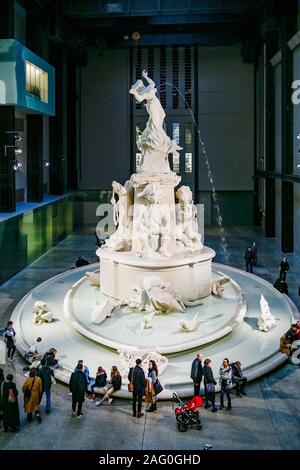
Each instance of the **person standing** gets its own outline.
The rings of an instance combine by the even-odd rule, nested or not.
[[[223,361],[222,365],[220,369],[220,383],[221,387],[220,398],[220,409],[221,411],[224,407],[224,394],[226,394],[228,402],[228,404],[226,408],[226,412],[227,411],[231,410],[231,401],[230,388],[232,381],[232,369],[227,358],[224,358]]]
[[[232,370],[232,380],[233,382],[236,386],[236,395],[237,397],[241,397],[243,395],[247,396],[247,394],[244,389],[247,383],[247,379],[244,375],[241,367],[241,363],[240,361],[236,361],[233,365]]]
[[[8,374],[5,381],[2,382],[1,387],[1,392],[3,412],[3,421],[4,431],[7,432],[10,427],[12,432],[15,432],[20,425],[20,421],[18,401],[18,391],[16,385],[13,381],[13,374]]]
[[[90,382],[90,377],[89,368],[85,365],[84,364],[83,360],[79,360],[77,365],[74,370],[74,372],[76,372],[78,365],[78,364],[82,364],[82,370],[86,378],[87,384],[91,383]]]
[[[248,272],[253,273],[253,257],[252,248],[250,247],[248,247],[245,254],[244,258],[246,262],[246,271]]]
[[[198,353],[196,358],[193,360],[192,364],[190,377],[192,378],[194,386],[194,396],[199,395],[200,393],[200,387],[203,373],[202,366],[203,355],[200,353]]]
[[[76,371],[72,373],[69,384],[69,388],[72,395],[72,415],[75,416],[76,412],[76,407],[78,403],[78,405],[76,418],[81,418],[83,414],[82,413],[82,407],[85,397],[87,390],[87,383],[86,378],[83,372],[83,367],[81,363],[78,363]]]
[[[151,405],[150,406],[146,411],[148,412],[152,412],[157,410],[157,396],[163,389],[158,379],[158,370],[156,362],[154,360],[150,360],[149,362],[148,375],[147,391],[148,390],[149,401],[151,401]]]
[[[282,261],[281,262],[279,267],[280,275],[279,274],[280,280],[286,281],[286,276],[289,269],[289,264],[286,256],[284,256]]]
[[[257,246],[255,241],[253,241],[251,247],[253,258],[253,265],[256,266],[257,264]]]
[[[42,397],[45,392],[46,400],[46,412],[48,415],[51,411],[51,390],[52,382],[54,378],[54,372],[50,367],[46,365],[46,360],[42,358],[41,364],[41,368],[38,372],[39,377],[41,378],[42,384]]]
[[[144,371],[141,366],[142,362],[141,359],[136,359],[136,364],[134,368],[129,371],[128,379],[133,385],[133,417],[140,418],[145,414],[141,412],[142,406],[142,401],[145,394],[146,380]]]
[[[22,390],[24,394],[24,409],[27,414],[27,421],[33,421],[32,413],[34,413],[38,420],[38,423],[41,423],[42,419],[41,420],[39,408],[42,395],[42,382],[41,378],[37,376],[35,369],[31,369],[29,373],[29,377],[25,381],[23,385]]]
[[[209,359],[205,359],[204,363],[203,372],[204,381],[205,397],[205,408],[208,409],[211,405],[212,407],[212,412],[214,412],[218,411],[218,409],[215,404],[215,386],[217,383],[215,379],[214,380],[213,372],[211,366],[211,360]]]
[[[4,330],[4,337],[6,342],[7,348],[7,353],[8,359],[9,361],[13,361],[15,352],[16,350],[15,341],[16,343],[15,337],[16,339],[16,333],[13,327],[13,322],[9,320]]]

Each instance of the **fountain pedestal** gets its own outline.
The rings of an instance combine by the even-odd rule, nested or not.
[[[123,299],[131,297],[134,293],[133,289],[136,285],[140,285],[142,279],[153,275],[158,276],[165,282],[169,282],[174,290],[176,290],[183,300],[196,300],[210,295],[211,289],[211,261],[215,254],[214,250],[206,246],[200,251],[182,255],[178,254],[168,258],[161,257],[148,259],[138,257],[131,252],[111,252],[102,248],[98,249],[97,254],[100,258],[101,283],[100,286],[101,293],[117,299]]]

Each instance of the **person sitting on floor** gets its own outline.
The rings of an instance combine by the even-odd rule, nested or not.
[[[247,396],[247,394],[244,389],[247,383],[247,379],[243,374],[240,361],[236,361],[236,362],[232,364],[232,380],[236,387],[236,395],[237,397],[241,397],[243,395]]]
[[[96,406],[97,406],[101,405],[107,401],[109,405],[110,404],[111,404],[113,399],[111,398],[110,398],[113,393],[121,389],[122,381],[121,375],[116,366],[113,366],[111,372],[111,377],[109,383],[106,388],[106,392],[102,399],[96,402]]]

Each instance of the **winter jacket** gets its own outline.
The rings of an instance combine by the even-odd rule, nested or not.
[[[230,366],[226,367],[221,366],[220,371],[220,384],[229,387],[232,381],[232,367]]]
[[[216,385],[217,383],[214,378],[213,376],[213,372],[210,366],[204,366],[203,369],[204,385],[208,384],[208,383]]]
[[[190,376],[195,383],[201,383],[203,373],[202,368],[202,362],[197,359],[199,358],[195,358],[192,363],[191,372]]]
[[[87,383],[86,378],[83,372],[76,370],[78,371],[72,373],[71,376],[69,384],[69,388],[71,393],[74,400],[79,402],[84,401],[85,395],[87,391]]]
[[[42,382],[40,377],[36,376],[37,377],[29,377],[24,383],[22,388],[23,394],[27,388],[31,391],[31,394],[29,399],[26,403],[24,400],[24,409],[26,413],[31,413],[39,410],[39,407],[42,395]]]

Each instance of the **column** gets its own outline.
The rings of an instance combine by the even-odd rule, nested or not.
[[[27,202],[42,202],[44,193],[43,182],[43,115],[27,115]]]

